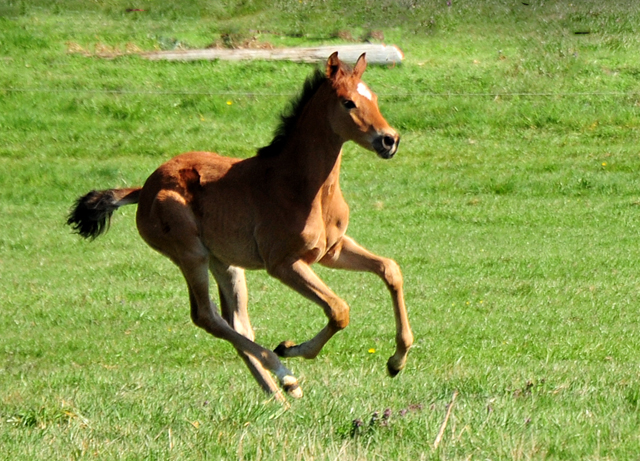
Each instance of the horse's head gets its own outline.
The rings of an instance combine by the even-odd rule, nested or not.
[[[352,69],[338,59],[338,53],[334,52],[329,58],[327,62],[326,74],[337,96],[334,107],[331,113],[331,123],[333,131],[345,140],[351,140],[368,149],[376,152],[381,158],[388,159],[394,156],[397,150],[399,142],[399,135],[387,122],[381,114],[377,102],[377,96],[362,82],[361,77],[367,66],[365,54],[361,55]]]

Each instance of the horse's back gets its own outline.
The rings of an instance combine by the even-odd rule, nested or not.
[[[175,186],[184,187],[189,187],[190,183],[194,181],[194,175],[197,176],[200,182],[210,182],[218,180],[226,174],[233,165],[241,161],[241,159],[227,157],[211,152],[188,152],[176,156],[161,165],[148,179],[147,183],[159,182],[162,187],[170,187]],[[148,187],[146,183],[144,187]]]

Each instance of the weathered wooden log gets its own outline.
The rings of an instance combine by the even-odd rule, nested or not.
[[[299,48],[261,49],[209,49],[161,51],[141,53],[144,58],[151,60],[175,60],[182,61],[205,60],[229,60],[233,61],[248,60],[286,60],[298,62],[316,62],[326,60],[333,52],[338,51],[340,59],[354,64],[362,53],[366,53],[367,63],[384,65],[400,63],[404,57],[402,51],[394,45],[370,44],[359,44],[357,45],[341,45]]]

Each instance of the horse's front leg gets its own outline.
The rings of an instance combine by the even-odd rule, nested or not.
[[[310,359],[316,357],[324,346],[333,335],[348,325],[349,321],[349,308],[347,304],[330,290],[326,285],[304,261],[298,260],[290,264],[282,264],[269,269],[269,273],[310,300],[321,306],[329,320],[327,325],[312,339],[298,345],[290,341],[283,342],[274,350],[280,357],[290,357],[299,356]]]
[[[395,376],[405,365],[408,352],[413,342],[413,335],[409,323],[404,300],[402,273],[397,263],[393,260],[375,255],[358,244],[351,237],[344,236],[341,242],[337,245],[320,261],[322,265],[333,268],[373,272],[384,280],[392,296],[396,326],[396,350],[394,355],[390,357],[387,363],[388,370],[391,376]]]

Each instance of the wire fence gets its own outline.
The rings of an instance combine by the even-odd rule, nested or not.
[[[214,96],[271,97],[293,97],[298,93],[231,91],[233,90],[207,91],[179,91],[159,90],[155,91],[147,90],[121,90],[87,89],[31,88],[0,88],[0,92],[31,93],[74,93],[116,95],[145,95]],[[427,97],[438,98],[461,97],[526,97],[530,98],[541,97],[576,97],[599,96],[633,97],[640,96],[640,91],[625,92],[621,91],[586,92],[566,92],[562,93],[544,92],[480,92],[476,93],[456,92],[424,92],[378,93],[381,97],[389,98],[398,97]]]

